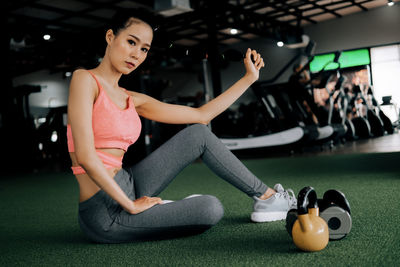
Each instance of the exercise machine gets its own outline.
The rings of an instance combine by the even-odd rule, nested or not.
[[[315,129],[306,128],[305,125],[300,125],[296,123],[282,123],[291,119],[289,117],[285,117],[283,112],[279,109],[278,100],[271,94],[263,95],[256,93],[256,94],[262,107],[260,111],[268,122],[270,129],[266,129],[264,133],[255,136],[251,134],[245,137],[236,138],[234,137],[224,137],[219,139],[231,150],[248,149],[254,148],[271,147],[293,145],[308,139],[314,139],[310,136],[315,136]],[[254,84],[252,88],[254,92],[261,92],[269,85],[274,82],[300,57],[305,54],[305,55],[310,56],[315,47],[315,43],[311,41],[305,49],[304,53],[299,53],[294,57],[271,79]],[[207,70],[206,68],[202,70],[205,77],[204,80],[207,80]],[[205,88],[206,95],[210,90],[209,88]],[[203,84],[207,87],[207,82]]]

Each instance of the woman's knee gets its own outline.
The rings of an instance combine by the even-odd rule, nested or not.
[[[224,214],[224,209],[222,203],[214,196],[208,195],[204,195],[202,196],[196,197],[197,205],[196,209],[197,209],[199,221],[198,223],[200,224],[212,226],[217,224],[222,218]]]
[[[188,138],[194,142],[201,144],[205,144],[204,143],[208,136],[211,132],[208,126],[201,124],[194,124],[190,126],[189,126],[183,130],[187,136],[187,138]]]
[[[184,130],[186,130],[192,134],[195,135],[203,135],[210,132],[210,128],[206,125],[202,124],[194,124],[189,126]]]

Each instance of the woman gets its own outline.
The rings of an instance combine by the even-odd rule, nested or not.
[[[72,162],[72,169],[78,181],[80,190],[79,223],[82,230],[93,242],[114,243],[167,238],[199,233],[204,231],[217,223],[223,217],[223,207],[216,197],[208,195],[199,195],[166,203],[157,196],[183,168],[199,157],[218,175],[255,199],[254,211],[251,220],[260,222],[285,219],[287,210],[297,201],[278,185],[273,189],[268,187],[252,174],[219,140],[205,125],[231,105],[259,76],[259,71],[264,65],[263,59],[256,51],[248,49],[244,61],[246,74],[223,94],[199,108],[194,108],[163,103],[146,95],[125,90],[118,85],[119,78],[134,71],[145,59],[150,49],[153,38],[153,31],[150,23],[139,14],[130,13],[129,15],[118,14],[115,26],[107,31],[105,37],[107,45],[103,61],[93,70],[75,70],[71,81],[68,108],[68,125],[67,129],[68,147]],[[139,116],[160,122],[175,124],[195,124],[184,129],[140,162],[129,168],[121,169],[123,156],[129,145],[135,142],[140,134],[141,126]]]

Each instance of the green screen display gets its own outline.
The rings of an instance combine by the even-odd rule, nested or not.
[[[359,49],[355,50],[347,51],[343,51],[339,59],[340,66],[342,68],[366,65],[370,64],[370,58],[368,49]],[[328,70],[337,69],[339,66],[339,64],[332,62],[334,58],[334,53],[327,53],[329,54],[316,55],[310,63],[310,71],[314,73],[319,71],[323,69]]]

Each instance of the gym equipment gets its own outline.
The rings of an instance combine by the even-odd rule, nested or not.
[[[342,115],[343,115],[342,119],[344,119],[347,130],[345,137],[348,140],[354,140],[358,138],[356,135],[356,129],[351,119],[348,118],[349,104],[351,97],[349,93],[349,88],[344,88],[346,89],[341,88],[339,97],[343,100],[340,102],[344,103],[341,105],[342,111]]]
[[[372,86],[369,86],[368,90],[367,95],[368,100],[370,100],[368,104],[369,104],[369,109],[375,112],[375,113],[379,118],[382,122],[384,130],[388,134],[393,134],[394,130],[394,126],[391,121],[382,110],[379,103],[378,102],[375,98]]]
[[[355,128],[355,133],[358,138],[368,138],[372,136],[371,131],[371,127],[368,121],[363,117],[359,116],[352,119],[351,120]],[[358,111],[357,112],[358,114]]]
[[[337,82],[336,83],[333,91],[329,92],[329,101],[330,105],[328,117],[328,121],[329,125],[332,122],[336,124],[341,124],[343,127],[343,131],[340,136],[344,137],[345,139],[350,140],[356,139],[355,127],[351,120],[348,120],[347,113],[349,98],[342,85],[346,82],[346,77],[342,75],[339,67],[336,71]],[[337,93],[335,99],[332,97]]]
[[[225,144],[229,150],[233,150],[246,149],[262,147],[275,146],[286,145],[291,144],[298,141],[303,137],[304,133],[301,127],[295,127],[290,129],[275,133],[262,136],[255,137],[241,138],[220,138],[221,142]]]
[[[269,85],[265,86],[261,83],[252,87],[254,93],[264,107],[263,114],[270,119],[269,125],[277,132],[283,132],[290,128],[295,127],[303,131],[302,138],[298,140],[302,143],[307,143],[316,139],[319,135],[319,128],[311,123],[308,123],[307,119],[307,114],[302,113],[299,109],[298,105],[300,105],[297,101],[290,96],[289,88],[286,83],[282,84]]]
[[[67,140],[65,137],[67,134],[67,106],[61,106],[59,107],[49,108],[49,112],[46,116],[45,122],[39,125],[37,129],[37,133],[38,137],[37,140],[40,147],[40,159],[41,163],[49,162],[60,167],[64,169],[69,169],[71,164],[69,154],[65,147],[67,147]]]
[[[318,199],[318,204],[320,208],[320,217],[324,219],[327,223],[329,230],[329,236],[330,240],[338,240],[342,239],[348,235],[352,227],[352,221],[351,216],[350,205],[348,201],[343,193],[337,190],[332,189],[325,192],[322,199]]]
[[[379,136],[383,136],[385,132],[384,125],[384,124],[380,117],[375,112],[372,108],[372,102],[370,105],[369,102],[361,93],[360,96],[360,98],[362,98],[367,110],[367,117],[366,117],[369,122],[371,127],[371,131],[372,135],[376,137]]]
[[[334,130],[334,135],[333,133],[332,139],[337,141],[343,139],[341,138],[345,136],[349,129],[352,129],[351,124],[348,128],[348,121],[346,124],[345,116],[339,112],[339,117],[342,118],[338,121],[334,121],[333,116],[335,111],[335,104],[337,104],[340,108],[342,103],[339,101],[339,98],[334,99],[333,97],[335,93],[335,91],[339,91],[340,94],[342,94],[342,85],[345,80],[340,71],[340,64],[339,60],[342,54],[342,51],[336,51],[335,55],[333,60],[326,63],[316,76],[321,78],[320,84],[320,88],[324,88],[328,91],[329,99],[329,108],[327,121],[327,125],[331,126]],[[337,78],[337,82],[333,91],[329,93],[328,87],[328,83],[336,76]],[[325,68],[332,63],[339,65],[336,71],[326,71]],[[347,107],[347,101],[343,101],[343,106]]]
[[[269,129],[263,132],[251,133],[241,136],[223,136],[219,133],[220,140],[231,150],[250,149],[255,148],[274,147],[278,146],[291,145],[297,143],[304,138],[305,132],[302,127],[296,125],[292,125],[289,127],[279,127],[273,130]],[[234,61],[242,60],[243,54],[235,50],[229,49],[222,54],[224,59]],[[268,113],[266,117],[271,116],[265,120],[279,124],[279,119],[268,106],[263,106],[267,109],[262,111],[263,114]],[[303,54],[299,53],[272,79],[275,80],[296,60]],[[203,69],[204,81],[208,80],[208,75],[207,64],[203,64]],[[305,53],[309,53],[315,45],[312,41],[305,50]],[[204,87],[205,95],[207,95],[210,90],[207,83],[204,83]],[[262,105],[266,105],[265,101],[261,101]],[[203,59],[204,63],[208,59]],[[236,126],[236,128],[241,128],[240,126]],[[267,82],[273,82],[271,80]],[[218,129],[219,126],[215,127]]]
[[[367,106],[367,103],[365,99],[362,94],[360,87],[356,84],[353,88],[353,92],[355,95],[350,103],[355,107],[356,111],[357,117],[353,118],[352,121],[355,127],[356,131],[356,135],[360,138],[368,138],[372,136],[373,136],[372,130],[372,126],[370,120],[369,118],[368,120],[368,108],[366,113],[365,115],[362,108]],[[377,121],[372,118],[372,121]],[[377,128],[379,127],[375,127],[375,129]]]
[[[304,251],[311,251],[309,252],[319,251],[325,248],[329,241],[329,232],[327,223],[319,216],[319,210],[318,206],[317,195],[314,188],[308,186],[303,188],[299,193],[298,198],[297,217],[292,226],[291,231],[294,244],[300,249]],[[293,220],[293,215],[292,213],[289,220]]]
[[[318,205],[320,214],[319,215],[327,224],[329,232],[329,240],[338,240],[342,239],[348,235],[352,227],[352,221],[351,216],[350,205],[348,201],[343,193],[337,190],[332,189],[325,192],[322,199],[317,200]],[[287,213],[286,224],[286,229],[291,236],[293,226],[298,217],[298,210],[292,209]]]
[[[333,60],[326,63],[318,73],[312,76],[319,78],[319,86],[315,85],[315,80],[311,79],[305,84],[302,85],[296,81],[299,79],[291,79],[292,82],[289,81],[289,85],[293,87],[291,94],[292,101],[298,112],[306,124],[315,124],[318,131],[318,135],[314,142],[317,144],[322,144],[328,141],[330,142],[330,146],[332,147],[336,140],[340,140],[345,135],[347,128],[344,123],[332,123],[331,119],[333,110],[333,101],[332,94],[329,93],[330,108],[326,119],[325,112],[321,113],[322,111],[315,103],[313,94],[314,88],[326,88],[326,86],[330,80],[332,75],[332,71],[325,71],[326,66],[332,63],[338,63],[341,53],[337,51]],[[301,70],[296,73],[302,73],[310,64],[314,57],[310,57],[308,61]],[[318,123],[313,120],[312,116],[317,117]]]
[[[388,115],[389,120],[392,127],[393,132],[399,126],[400,122],[400,114],[396,103],[391,101],[392,100],[392,96],[382,96],[382,103],[378,105],[381,114],[382,113],[386,115],[384,116]]]

